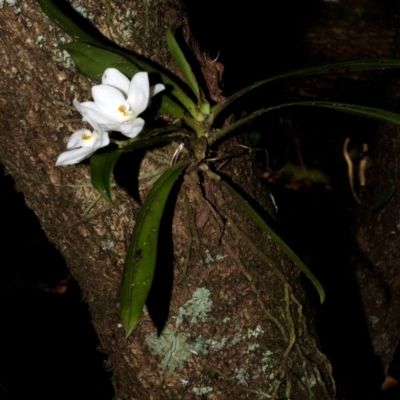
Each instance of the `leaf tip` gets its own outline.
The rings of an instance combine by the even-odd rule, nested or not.
[[[321,286],[320,289],[318,291],[320,298],[321,306],[324,303],[326,296],[324,289]]]
[[[132,334],[138,323],[140,318],[140,315],[139,318],[137,318],[131,319],[127,321],[123,321],[122,323],[125,330],[125,339],[126,339]]]

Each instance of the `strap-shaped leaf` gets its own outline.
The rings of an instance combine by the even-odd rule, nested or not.
[[[288,106],[303,106],[322,107],[353,114],[355,115],[367,117],[390,122],[400,125],[400,114],[394,113],[389,111],[360,105],[356,105],[343,103],[331,102],[318,101],[314,102],[307,102],[289,103]]]
[[[305,264],[287,244],[267,223],[253,207],[243,198],[241,194],[234,189],[228,182],[222,180],[219,182],[224,186],[239,205],[259,228],[266,232],[274,241],[286,254],[295,264],[310,280],[318,292],[320,298],[321,304],[325,301],[325,292],[320,282]]]
[[[78,20],[84,20],[84,18],[72,8],[72,6],[65,1],[59,0],[37,0],[39,5],[44,13],[48,16],[48,18],[67,34],[76,40],[96,44],[100,44],[105,43],[100,34],[96,32],[92,25],[88,22],[85,24],[81,24],[87,29],[83,29],[75,22]]]
[[[174,36],[170,27],[167,28],[166,35],[166,41],[171,53],[175,60],[182,73],[197,99],[200,105],[201,102],[200,90],[198,84],[190,66],[186,58]]]
[[[122,154],[130,151],[149,148],[164,143],[179,140],[179,138],[171,136],[162,136],[158,137],[141,138],[139,137],[134,140],[127,140],[125,145],[119,149],[106,153],[93,155],[90,160],[91,172],[91,181],[94,188],[108,201],[112,204],[111,187],[111,179],[115,165],[119,158]]]
[[[119,151],[128,152],[134,150],[144,149],[156,146],[165,143],[170,142],[177,141],[181,140],[181,137],[175,136],[156,136],[147,137],[145,132],[141,138],[142,134],[138,137],[133,140],[131,139],[124,142]],[[176,127],[171,126],[168,130],[164,128],[153,130],[149,132],[156,131],[160,131],[161,133],[170,131]]]
[[[90,159],[91,173],[91,181],[93,186],[108,202],[112,203],[111,188],[111,177],[116,163],[122,152],[118,150],[106,153],[93,155]]]
[[[105,69],[110,68],[116,68],[128,77],[131,77],[138,72],[143,70],[125,57],[112,51],[86,43],[80,42],[73,42],[66,45],[65,48],[68,52],[78,68],[81,71],[90,78],[100,81]]]
[[[146,300],[152,284],[157,259],[158,239],[160,225],[165,206],[175,181],[187,166],[187,164],[179,163],[164,172],[162,176],[157,180],[144,202],[137,216],[130,243],[125,263],[122,281],[121,294],[121,317],[122,323],[126,331],[126,338],[131,334],[139,321]]]
[[[396,59],[361,59],[357,60],[344,61],[320,66],[309,67],[283,73],[257,82],[238,91],[229,97],[223,102],[216,105],[211,110],[214,118],[223,110],[243,95],[261,86],[279,79],[285,78],[305,76],[315,74],[338,73],[351,71],[374,70],[393,68],[400,68],[400,60]]]
[[[369,107],[335,102],[315,101],[309,102],[296,102],[283,104],[259,110],[249,115],[218,131],[214,132],[212,136],[209,140],[210,144],[236,129],[250,122],[256,118],[266,113],[274,111],[282,108],[294,106],[322,107],[353,114],[355,115],[374,118],[380,120],[391,122],[400,125],[400,114],[395,113],[385,110]]]

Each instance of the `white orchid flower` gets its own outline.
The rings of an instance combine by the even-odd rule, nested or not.
[[[148,74],[144,72],[135,73],[131,81],[117,69],[109,68],[104,72],[101,85],[92,86],[92,94],[94,101],[79,103],[74,99],[74,104],[86,119],[96,121],[102,130],[109,131],[109,130],[118,131],[130,138],[136,137],[144,127],[145,121],[137,117],[150,105],[150,98],[166,88],[161,84],[156,85],[151,88],[149,86]]]
[[[98,125],[95,122],[88,120],[94,129],[91,133],[88,129],[81,129],[73,133],[69,139],[67,145],[67,151],[60,154],[56,162],[56,166],[76,164],[92,155],[99,149],[108,145],[110,141],[109,136],[107,132],[102,132]]]
[[[103,74],[102,79],[102,84],[106,84],[114,87],[120,90],[124,93],[126,97],[128,97],[128,93],[131,82],[127,77],[118,70],[114,68],[107,68]],[[157,84],[154,86],[150,87],[150,98],[156,95],[157,94],[162,91],[165,90],[165,86],[162,84]],[[139,74],[143,74],[143,72],[137,73],[134,77]],[[149,100],[150,105],[150,99]],[[133,82],[133,77],[132,80]]]

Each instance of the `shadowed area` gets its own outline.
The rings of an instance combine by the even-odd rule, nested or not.
[[[34,213],[26,207],[22,194],[15,192],[13,182],[10,176],[4,176],[1,169],[0,174],[0,246],[1,256],[0,279],[0,314],[1,318],[0,341],[0,399],[20,400],[31,398],[54,400],[88,399],[111,400],[114,394],[110,379],[110,374],[106,371],[107,357],[100,350],[98,338],[90,322],[90,315],[86,306],[82,301],[82,295],[78,286],[71,276],[62,257],[48,241]]]

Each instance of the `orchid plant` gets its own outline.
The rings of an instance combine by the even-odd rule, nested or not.
[[[94,128],[93,132],[83,129],[79,130],[72,135],[67,144],[68,151],[61,154],[57,159],[56,166],[75,164],[92,155],[99,149],[106,146],[110,143],[108,131],[117,131],[130,138],[135,138],[143,129],[145,121],[137,116],[149,106],[151,97],[165,89],[164,85],[160,84],[150,87],[147,72],[139,72],[134,75],[131,81],[116,68],[107,68],[102,77],[102,84],[93,86],[91,90],[94,101],[79,103],[75,98],[73,104],[87,122]]]
[[[225,187],[232,197],[260,229],[266,232],[312,282],[323,303],[325,295],[324,290],[319,281],[303,262],[276,233],[236,189],[212,170],[212,160],[208,160],[208,148],[242,126],[263,114],[285,107],[294,106],[310,106],[323,107],[393,122],[400,125],[400,115],[384,110],[348,104],[317,101],[286,103],[262,109],[221,128],[215,128],[214,123],[219,114],[244,95],[259,87],[279,79],[325,73],[392,68],[400,68],[400,60],[355,60],[287,72],[255,83],[241,90],[219,103],[212,105],[204,98],[190,66],[178,44],[171,29],[167,30],[166,40],[169,48],[187,82],[190,92],[183,88],[177,78],[171,76],[160,67],[138,57],[129,50],[111,46],[101,37],[94,36],[81,28],[72,20],[65,16],[55,0],[38,0],[41,7],[51,20],[76,40],[65,46],[78,68],[87,76],[102,83],[91,88],[93,100],[80,103],[75,99],[73,103],[84,119],[92,126],[94,130],[81,129],[71,135],[66,150],[57,158],[56,166],[75,164],[90,157],[92,184],[108,202],[112,202],[111,189],[111,179],[114,166],[122,153],[177,140],[173,132],[179,132],[179,140],[184,142],[191,152],[185,159],[172,165],[160,176],[147,196],[137,216],[128,251],[122,278],[121,297],[121,318],[127,337],[131,334],[139,320],[151,286],[157,258],[158,233],[165,205],[175,181],[189,165],[202,171]],[[156,129],[140,136],[146,122],[139,116],[149,107],[151,98],[162,91],[158,112],[175,122],[160,129]],[[119,148],[108,153],[93,155],[97,150],[110,144],[109,133],[113,131],[119,132],[130,139],[123,141],[113,141]],[[156,74],[162,82],[150,87],[148,73]]]

